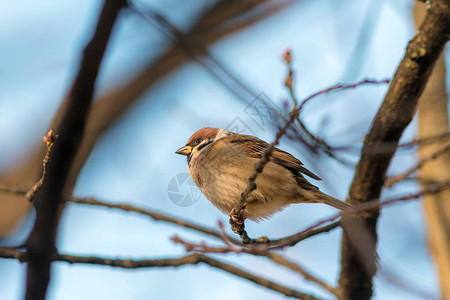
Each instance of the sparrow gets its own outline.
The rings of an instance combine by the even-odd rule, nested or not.
[[[223,129],[206,127],[199,130],[192,135],[184,146],[179,149],[174,153],[187,156],[188,170],[192,179],[209,201],[225,214],[229,214],[239,203],[241,196],[247,185],[249,176],[253,173],[256,164],[269,144],[255,136],[233,133]],[[275,148],[263,170],[255,179],[256,189],[251,192],[247,199],[247,205],[243,212],[243,217],[255,221],[267,218],[291,204],[298,203],[323,203],[341,210],[353,207],[322,192],[305,178],[305,175],[316,180],[322,179],[304,167],[302,162],[283,150]]]

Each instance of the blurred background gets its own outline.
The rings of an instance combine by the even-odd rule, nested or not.
[[[293,53],[294,89],[299,99],[338,83],[353,83],[365,78],[378,79],[391,78],[415,29],[412,11],[414,0],[225,1],[178,0],[154,1],[133,1],[142,15],[130,10],[124,11],[115,27],[98,79],[93,113],[95,117],[85,135],[92,140],[73,183],[75,197],[93,196],[108,202],[124,202],[188,219],[209,227],[217,227],[217,219],[227,223],[228,217],[219,212],[206,198],[193,192],[191,202],[180,202],[174,194],[187,195],[192,188],[186,180],[186,159],[173,153],[199,128],[207,126],[244,131],[271,142],[277,130],[256,112],[261,102],[282,113],[290,109],[291,101],[284,83],[288,70],[280,55],[289,47]],[[2,181],[30,185],[38,178],[43,155],[40,151],[42,141],[71,85],[79,64],[82,50],[92,33],[103,1],[3,1],[0,5],[0,66],[0,172]],[[169,299],[282,299],[281,295],[218,270],[201,265],[176,268],[126,270],[108,267],[61,263],[54,263],[48,299],[144,299],[162,297]],[[346,165],[287,138],[282,139],[280,147],[292,153],[324,180],[315,183],[324,191],[342,200],[346,197],[362,141],[387,89],[387,84],[360,87],[319,97],[306,106],[300,115],[308,129],[331,145],[345,150],[336,152]],[[185,250],[168,239],[175,234],[192,241],[208,240],[205,236],[135,214],[68,203],[61,220],[57,246],[61,253],[137,259],[182,256]],[[379,221],[379,251],[381,270],[376,277],[374,299],[421,299],[439,296],[438,282],[426,241],[426,232],[420,200],[390,206],[382,211]],[[335,286],[339,273],[340,229],[307,240],[282,252]],[[334,209],[319,205],[294,205],[261,223],[247,222],[247,230],[251,236],[281,237],[297,232],[334,213]],[[0,245],[17,245],[24,242],[35,219],[24,198],[0,194]],[[330,295],[296,275],[259,258],[245,255],[227,254],[216,257],[291,287],[329,299]],[[26,266],[14,260],[0,259],[0,299],[21,299],[24,292]],[[415,161],[415,152],[408,150],[398,151],[389,170],[389,175],[399,174]],[[417,190],[418,184],[405,182],[383,191],[383,197],[393,197]],[[188,51],[176,43],[175,28],[189,36]],[[415,138],[416,124],[411,123],[401,140],[405,142]]]

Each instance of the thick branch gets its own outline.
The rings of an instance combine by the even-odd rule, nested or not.
[[[348,201],[354,204],[365,202],[374,199],[378,199],[382,188],[387,168],[391,160],[395,150],[379,153],[373,150],[378,144],[391,143],[396,146],[401,135],[414,116],[418,99],[423,90],[435,62],[442,50],[450,35],[450,0],[434,0],[429,9],[426,17],[415,37],[410,41],[403,59],[400,64],[392,81],[384,101],[375,117],[371,128],[365,139],[360,160],[357,166],[349,194]],[[372,295],[372,278],[374,274],[370,273],[363,267],[364,263],[359,258],[357,251],[353,248],[348,235],[344,234],[342,240],[340,286],[340,299],[370,299]],[[378,211],[368,214],[362,221],[370,231],[373,241],[373,261],[368,263],[375,265],[376,226]]]
[[[85,122],[94,91],[95,82],[111,31],[120,9],[126,5],[125,1],[111,0],[105,2],[94,36],[84,50],[81,66],[70,93],[67,108],[56,131],[59,137],[54,144],[52,154],[47,166],[46,176],[40,190],[36,193],[36,221],[26,243],[28,258],[26,299],[45,299],[47,288],[50,278],[50,272],[52,256],[55,251],[55,240],[63,196],[64,189],[70,168],[83,135]]]

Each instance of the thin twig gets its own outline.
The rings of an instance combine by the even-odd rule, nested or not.
[[[317,96],[340,90],[352,89],[365,84],[384,84],[389,82],[389,80],[377,80],[365,79],[353,84],[339,84],[317,92],[311,95],[302,101],[298,108],[294,107],[294,108],[289,115],[290,117],[283,127],[277,132],[275,139],[265,150],[262,154],[260,159],[255,165],[254,171],[249,177],[247,186],[242,194],[238,205],[230,213],[230,222],[232,225],[233,232],[239,234],[244,244],[258,243],[259,239],[251,239],[245,230],[245,226],[243,216],[243,211],[246,207],[247,203],[247,198],[253,190],[257,189],[255,182],[258,174],[262,172],[266,164],[267,164],[274,149],[279,142],[281,138],[296,119],[300,112],[306,104]]]
[[[289,246],[293,246],[306,239],[321,233],[328,232],[340,226],[339,221],[320,227],[320,224],[327,223],[340,216],[338,215],[317,223],[305,230],[299,232],[290,236],[274,240],[259,241],[251,244],[247,244],[242,247],[229,246],[228,243],[227,247],[219,246],[211,246],[204,243],[194,243],[188,242],[176,235],[170,239],[175,243],[184,245],[187,251],[195,251],[203,253],[245,253],[260,256],[269,254],[270,251],[283,249]]]
[[[9,193],[23,196],[25,197],[30,188],[19,184],[9,184],[1,183],[0,181],[0,192]]]
[[[444,141],[450,139],[450,131],[445,133],[431,136],[422,138],[414,139],[412,141],[398,145],[398,148],[405,148],[412,147],[418,145],[423,145]]]
[[[43,137],[43,140],[46,145],[47,149],[47,150],[46,154],[43,160],[43,169],[41,178],[40,178],[26,194],[25,196],[30,202],[34,202],[34,198],[35,198],[37,193],[41,188],[44,182],[45,178],[47,174],[47,165],[50,159],[54,144],[58,136],[53,134],[53,130],[49,130],[46,136]]]
[[[355,167],[353,163],[345,159],[338,156],[334,153],[335,148],[331,146],[324,140],[315,136],[315,135],[310,132],[304,123],[300,118],[298,115],[297,120],[297,121],[300,127],[306,134],[315,144],[316,147],[322,150],[326,155],[340,163],[345,166],[350,167]]]
[[[229,241],[236,245],[242,245],[240,241],[226,234],[221,230],[218,231],[201,226],[186,220],[141,208],[123,203],[119,203],[115,204],[97,200],[93,198],[83,198],[69,197],[67,201],[74,203],[104,207],[131,212],[135,212],[149,217],[156,221],[161,221],[166,222],[197,231],[220,239],[224,241]],[[254,244],[246,245],[246,249],[251,249],[247,253],[258,250],[258,254],[262,254],[262,251],[276,250],[295,245],[301,241],[321,233],[327,232],[339,227],[339,221],[335,221],[341,214],[336,214],[331,217],[318,222],[307,228],[295,234],[279,239],[272,239],[265,242],[260,241]],[[379,208],[397,202],[416,199],[426,194],[430,194],[439,192],[444,189],[450,188],[450,180],[449,182],[435,183],[437,182],[429,183],[428,187],[416,193],[410,194],[400,197],[391,198],[380,203],[377,199],[355,206],[356,211],[364,211]],[[5,184],[0,183],[0,191],[12,193],[24,196],[29,189],[21,185]],[[326,225],[323,224],[330,223]]]
[[[247,248],[239,248],[230,242],[229,237],[225,232],[224,224],[219,220],[218,224],[220,231],[222,234],[222,239],[226,246],[226,248],[216,247],[210,247],[203,243],[199,245],[191,243],[187,243],[177,236],[173,237],[172,240],[175,243],[179,243],[183,245],[187,251],[195,251],[200,250],[200,252],[207,253],[207,249],[211,250],[215,253],[226,253],[230,252],[237,253],[248,253],[256,255],[261,255],[282,266],[286,267],[295,272],[298,273],[306,279],[317,284],[332,294],[337,296],[337,290],[307,271],[297,263],[293,262],[282,255],[271,252],[246,252]]]
[[[257,275],[250,273],[230,264],[222,262],[205,255],[197,253],[193,253],[179,258],[151,259],[139,260],[93,257],[77,256],[61,254],[56,254],[52,256],[52,261],[66,262],[72,264],[88,264],[99,265],[129,269],[146,268],[177,267],[185,265],[194,265],[203,263],[247,280],[271,290],[278,292],[286,296],[293,297],[298,299],[319,300],[315,296],[294,290]],[[26,252],[4,247],[0,247],[0,257],[5,258],[15,259],[21,262],[28,262],[28,256]]]
[[[320,95],[327,94],[331,92],[341,90],[352,89],[358,87],[362,85],[371,84],[377,85],[382,84],[389,84],[390,80],[390,79],[377,80],[369,79],[364,79],[360,81],[352,84],[338,84],[329,88],[322,90],[311,95],[305,99],[303,100],[298,109],[298,111],[301,111],[305,105],[313,99]]]
[[[438,148],[432,153],[418,162],[403,173],[395,176],[390,177],[386,180],[384,185],[387,187],[391,187],[396,183],[401,181],[405,179],[419,169],[425,164],[435,159],[439,156],[447,152],[450,148],[450,141],[448,141],[442,145]]]
[[[208,228],[180,218],[142,208],[125,203],[111,203],[98,200],[92,197],[82,198],[71,196],[65,201],[73,203],[103,207],[141,214],[149,217],[155,221],[161,221],[173,224],[200,232],[216,238],[223,239],[223,234],[216,230]],[[24,196],[28,191],[27,187],[21,185],[7,184],[0,183],[0,192],[6,192]],[[233,244],[242,245],[241,241],[233,237],[227,235],[227,237]]]
[[[437,135],[419,139],[415,139],[409,142],[401,144],[397,144],[396,142],[388,142],[384,141],[379,143],[368,145],[365,147],[364,152],[366,154],[382,154],[391,153],[396,150],[403,149],[411,148],[416,146],[448,141],[450,138],[450,133],[446,133]],[[342,147],[333,149],[336,150],[340,150],[344,151],[350,149],[350,147],[344,147],[346,146]]]
[[[190,221],[158,212],[152,211],[134,206],[124,203],[111,203],[100,201],[96,199],[91,197],[87,198],[82,198],[70,197],[67,201],[74,203],[104,207],[126,211],[130,212],[134,212],[139,214],[147,216],[156,221],[161,221],[177,225],[178,226],[194,230],[208,235],[217,238],[222,239],[222,233],[216,230],[201,226]],[[239,240],[227,235],[227,238],[234,243],[238,245],[242,243]]]
[[[213,254],[218,254],[233,253],[240,254],[245,253],[265,257],[278,264],[288,268],[293,271],[300,274],[307,280],[317,284],[332,294],[337,296],[337,290],[315,276],[296,263],[279,254],[262,251],[257,250],[259,246],[252,246],[251,248],[237,247],[231,244],[227,244],[226,247],[218,246],[210,246],[203,242],[199,243],[195,243],[189,242],[177,236],[174,236],[170,239],[176,244],[181,244],[187,252],[192,252],[206,254],[208,253]]]
[[[445,181],[445,182],[429,184],[429,186],[415,193],[413,193],[399,197],[395,197],[381,202],[377,199],[356,205],[355,209],[362,212],[381,208],[395,203],[417,199],[425,195],[437,193],[450,188],[450,181]],[[339,221],[323,226],[322,225],[338,218],[340,214],[339,212],[338,214],[319,222],[305,230],[288,237],[276,240],[271,240],[266,244],[270,246],[268,250],[280,249],[288,246],[292,246],[305,239],[323,232],[329,231],[339,226]]]
[[[192,251],[196,251],[208,253],[228,253],[232,252],[237,253],[245,253],[257,255],[266,255],[271,251],[285,248],[289,246],[293,246],[302,241],[318,234],[330,231],[340,226],[341,220],[335,221],[342,216],[342,212],[320,221],[305,229],[295,234],[280,239],[260,241],[240,247],[213,247],[203,244],[190,243],[183,240],[176,236],[174,242],[183,244]],[[430,194],[438,193],[446,189],[450,188],[450,181],[446,181],[444,182],[431,184],[426,188],[414,193],[398,197],[396,197],[380,202],[379,199],[374,199],[370,201],[358,204],[353,208],[361,213],[378,209],[395,203],[417,199],[425,195]]]
[[[277,253],[270,253],[266,255],[270,260],[288,268],[293,271],[300,274],[302,276],[307,280],[315,283],[332,294],[336,296],[338,293],[337,288],[333,287],[317,277],[317,276],[312,274],[303,267],[296,263]]]
[[[316,276],[307,271],[297,263],[293,262],[282,255],[271,252],[268,252],[263,255],[272,261],[278,264],[288,268],[297,273],[298,273],[306,279],[317,284],[334,295],[337,295],[337,289],[329,285],[322,280],[321,280]],[[228,235],[226,235],[223,223],[220,220],[218,223],[220,231],[222,234],[222,239],[227,246],[227,247],[231,249],[236,253],[238,248],[231,243]]]
[[[307,136],[314,144],[309,144],[306,140],[302,138],[301,140],[311,151],[311,152],[315,153],[317,148],[322,150],[325,154],[346,166],[354,167],[350,162],[335,155],[332,150],[333,148],[324,140],[318,138],[308,130],[306,126],[301,119],[299,115],[297,115],[296,120],[300,127]],[[282,57],[286,63],[288,70],[288,74],[285,80],[285,85],[288,89],[294,108],[298,107],[298,101],[293,87],[294,83],[294,71],[292,65],[292,54],[290,49],[288,47]]]
[[[407,201],[420,198],[425,195],[439,193],[442,191],[450,188],[450,181],[444,181],[446,182],[441,182],[429,183],[427,187],[418,192],[406,195],[399,197],[389,199],[381,202],[379,205],[381,207],[399,202]],[[376,206],[372,203],[375,201],[372,201],[356,206],[360,209],[366,209],[364,210],[372,209]]]

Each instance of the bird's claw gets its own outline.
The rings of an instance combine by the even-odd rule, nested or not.
[[[236,208],[233,208],[230,213],[230,217],[229,222],[231,226],[233,232],[238,234],[241,235],[242,235],[245,229],[245,224],[244,222],[245,220],[242,214],[237,214],[236,212]]]

